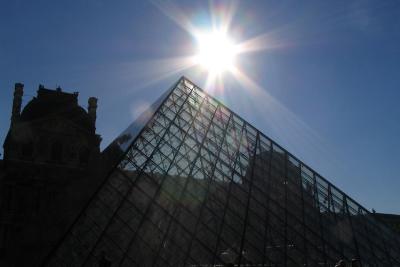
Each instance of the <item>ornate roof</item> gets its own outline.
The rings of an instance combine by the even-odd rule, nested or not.
[[[40,119],[50,116],[55,116],[72,121],[84,129],[90,132],[94,132],[95,128],[91,119],[86,110],[78,105],[78,93],[70,93],[62,92],[60,88],[53,90],[45,89],[42,85],[37,92],[37,97],[35,97],[26,105],[21,113],[20,120],[22,122],[34,121]]]

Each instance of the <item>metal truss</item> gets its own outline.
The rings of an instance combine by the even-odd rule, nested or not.
[[[230,266],[297,266],[333,266],[339,260],[359,259],[364,266],[400,266],[400,238],[377,220],[364,208],[313,170],[183,76],[162,100],[140,132],[130,139],[130,143],[119,147],[123,156],[77,219],[65,237],[46,260],[45,266]]]

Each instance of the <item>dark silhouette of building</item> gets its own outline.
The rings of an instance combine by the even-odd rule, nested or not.
[[[394,214],[375,213],[372,214],[378,219],[385,223],[389,226],[396,232],[399,234],[400,234],[400,215]]]
[[[48,266],[310,266],[334,266],[340,259],[345,263],[361,261],[366,266],[400,266],[400,237],[380,222],[386,220],[394,229],[399,219],[393,215],[372,214],[316,172],[187,79],[183,77],[101,153],[99,146],[101,139],[95,129],[97,98],[89,98],[87,111],[78,105],[78,93],[67,93],[58,88],[52,91],[40,85],[36,96],[22,109],[23,85],[18,82],[15,86],[10,128],[4,143],[4,160],[0,162],[0,266],[38,266],[43,262]]]
[[[66,230],[82,205],[86,201],[96,183],[96,177],[99,171],[98,166],[100,158],[100,146],[101,138],[96,132],[96,119],[97,99],[91,96],[88,101],[88,111],[78,105],[78,92],[68,93],[58,88],[54,90],[47,89],[40,85],[36,96],[21,109],[24,85],[16,82],[15,86],[10,128],[3,145],[4,149],[3,170],[0,180],[0,266],[37,266]]]
[[[70,229],[45,260],[45,266],[250,266],[333,266],[340,260],[347,263],[360,260],[363,266],[400,266],[400,236],[378,220],[367,210],[338,188],[211,96],[183,76],[147,112],[124,131],[107,149],[110,166],[115,166],[104,178],[102,184],[82,210]]]

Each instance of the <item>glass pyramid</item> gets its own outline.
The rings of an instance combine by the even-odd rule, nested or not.
[[[363,266],[400,266],[400,238],[365,209],[340,190],[244,120],[184,77],[169,90],[142,116],[114,141],[107,150],[109,161],[114,167],[68,232],[46,260],[45,266],[191,266],[333,266],[340,260],[360,259]]]

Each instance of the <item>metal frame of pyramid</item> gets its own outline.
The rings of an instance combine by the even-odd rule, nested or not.
[[[400,238],[360,205],[309,167],[187,79],[183,77],[146,112],[114,141],[105,151],[109,156],[107,165],[114,167],[108,173],[103,183],[66,234],[46,260],[44,266],[286,266],[333,266],[340,259],[348,260],[359,259],[364,266],[400,266]]]

